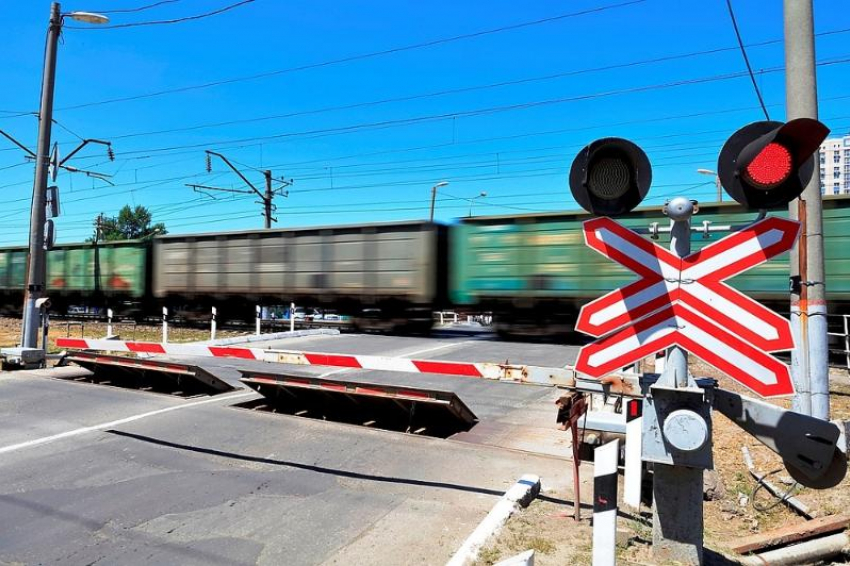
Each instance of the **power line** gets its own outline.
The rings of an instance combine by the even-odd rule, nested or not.
[[[770,118],[759,88],[757,83],[744,46],[739,30],[731,3],[731,0],[726,0],[726,3],[738,43],[749,75],[762,110],[766,120],[770,120]]]
[[[147,26],[175,24],[202,19],[224,13],[244,5],[254,2],[256,0],[244,0],[210,12],[189,16],[167,20],[162,20],[126,23],[122,24],[93,26],[65,26],[65,29],[86,30],[103,30],[118,29]]]
[[[215,122],[210,122],[175,128],[131,133],[112,136],[113,139],[126,139],[135,137],[168,134],[210,128],[290,118],[404,102],[486,90],[539,82],[544,82],[583,74],[628,68],[735,50],[740,48],[735,46],[693,52],[611,65],[574,70],[545,75],[456,88],[409,95],[306,110],[294,112]],[[779,43],[782,40],[768,40],[751,46],[761,46]],[[848,27],[844,32],[850,32]]]
[[[230,84],[336,65],[446,44],[489,35],[511,31],[605,11],[624,7],[645,2],[647,0],[631,0],[626,2],[611,4],[579,11],[499,27],[475,32],[430,40],[423,42],[309,64],[227,79],[130,96],[96,101],[58,108],[57,110],[69,110],[101,105],[149,98]]]
[[[134,13],[143,11],[167,4],[176,3],[183,0],[163,0],[150,4],[134,8],[102,10],[92,10],[92,12],[103,14],[128,13]]]
[[[203,123],[183,127],[124,134],[112,137],[118,139],[191,131],[208,128],[250,123],[311,115],[402,102],[466,93],[531,83],[548,81],[590,73],[628,68],[736,50],[739,46],[733,46],[686,53],[610,65],[573,70],[551,74],[455,88],[416,94],[306,110],[295,112],[224,121]],[[783,40],[775,39],[754,44],[751,46],[762,46],[779,43]],[[848,27],[844,32],[850,32]]]
[[[533,101],[439,114],[362,123],[330,128],[283,133],[219,141],[151,148],[125,152],[124,155],[141,153],[168,152],[175,150],[243,143],[254,141],[270,141],[304,136],[321,137],[375,129],[382,129],[400,126],[478,116],[556,105],[571,102],[596,99],[620,95],[631,94],[735,79],[748,76],[745,71],[669,82],[552,99]],[[840,65],[850,62],[849,57],[820,61],[816,66]],[[773,73],[784,70],[783,65],[761,70],[761,74]]]

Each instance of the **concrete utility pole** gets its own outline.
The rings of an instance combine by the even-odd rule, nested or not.
[[[272,174],[270,170],[265,170],[264,173],[266,185],[263,199],[264,207],[265,229],[270,229],[271,225],[274,193],[272,187]]]
[[[59,3],[53,2],[51,9],[45,53],[39,119],[35,174],[31,209],[27,282],[22,323],[22,334],[21,345],[25,348],[37,348],[40,313],[35,302],[45,295],[46,267],[45,235],[46,211],[45,207],[49,165],[57,46],[62,24],[62,17]]]
[[[21,345],[25,348],[37,348],[40,314],[35,302],[44,296],[46,279],[46,246],[45,237],[47,184],[51,158],[50,151],[53,116],[53,103],[58,39],[60,35],[64,17],[68,16],[76,20],[88,23],[106,23],[109,19],[99,14],[84,12],[61,13],[61,8],[59,2],[53,2],[51,8],[46,44],[39,115],[39,122],[37,146],[34,156],[36,163],[31,210],[27,280],[21,334]],[[99,140],[84,140],[81,146],[54,167],[58,167],[85,145],[91,141],[108,144]],[[91,176],[91,172],[81,171]],[[20,143],[15,143],[26,150]],[[74,168],[64,167],[70,171]]]
[[[802,222],[801,238],[791,255],[791,322],[797,348],[792,354],[792,373],[798,393],[791,406],[795,411],[829,420],[827,309],[825,291],[824,247],[822,225],[822,201],[816,154],[814,174],[799,198],[789,204],[789,216]],[[786,120],[804,117],[818,119],[818,114],[812,0],[784,0],[784,22],[786,85]]]

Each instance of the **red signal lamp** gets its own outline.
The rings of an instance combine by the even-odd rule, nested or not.
[[[770,189],[783,183],[793,171],[793,161],[790,151],[780,144],[773,142],[767,145],[753,160],[745,169],[745,178],[755,186]]]
[[[816,119],[800,118],[788,122],[764,121],[752,123],[738,130],[725,143],[719,157],[717,171],[724,189],[736,201],[752,209],[769,209],[786,204],[800,195],[813,176],[815,168],[814,155],[829,132],[828,128]]]

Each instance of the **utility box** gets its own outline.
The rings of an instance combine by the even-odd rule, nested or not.
[[[34,348],[12,347],[14,348],[4,348],[0,349],[0,357],[2,360],[2,370],[29,369],[36,369],[44,367],[46,357],[44,349]]]

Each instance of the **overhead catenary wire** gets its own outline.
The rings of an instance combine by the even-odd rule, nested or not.
[[[352,210],[348,207],[316,209],[314,206],[307,210],[288,209],[279,213],[280,215],[301,217],[344,214],[351,215],[358,215],[393,212],[423,212],[423,217],[428,209],[428,203],[422,203],[417,206],[403,207],[385,207],[375,206],[362,210]],[[554,200],[524,202],[525,206],[492,202],[481,200],[478,206],[483,207],[511,210],[516,210],[534,213],[556,212],[574,210],[565,191],[562,198]],[[167,224],[169,229],[201,224],[208,224],[213,220],[227,221],[258,217],[259,213],[255,212],[230,210],[226,212],[204,215],[193,214],[189,216],[181,217],[172,220],[192,220],[192,222],[180,222]],[[710,181],[691,186],[683,185],[681,189],[668,194],[651,196],[649,200],[656,200],[689,191],[689,195],[693,196],[697,194],[691,189],[714,183]],[[458,197],[453,199],[445,199],[457,204],[444,204],[440,209],[466,209],[469,198]],[[88,231],[88,219],[80,222],[78,226],[62,228],[67,231],[71,230]],[[558,205],[558,209],[550,210],[530,207],[543,205]],[[168,213],[156,215],[157,220],[167,219]],[[7,230],[0,230],[0,234],[8,234]],[[247,213],[240,216],[233,216],[243,212]],[[456,201],[465,201],[460,204]],[[218,203],[208,203],[213,205]]]
[[[742,55],[750,78],[760,105],[766,120],[770,120],[769,114],[756,80],[739,30],[731,2],[731,0],[726,0],[726,4],[740,49]]]
[[[643,92],[650,92],[663,89],[736,79],[748,76],[747,72],[735,72],[723,74],[627,88],[573,96],[486,107],[474,109],[404,118],[366,122],[335,127],[264,135],[233,139],[141,149],[122,153],[126,155],[145,153],[160,153],[193,148],[223,146],[227,144],[237,144],[255,141],[271,142],[278,140],[302,137],[321,137],[369,130],[382,129],[406,125],[434,122],[529,109],[562,104],[576,101],[597,99],[606,97]],[[847,56],[818,62],[817,66],[841,65],[850,63],[850,57]],[[785,69],[781,66],[760,70],[761,74],[775,73]]]
[[[563,166],[527,169],[496,175],[488,174],[452,175],[452,182],[457,183],[489,181],[507,179],[563,176],[568,170],[567,165]],[[298,191],[302,193],[325,192],[329,191],[340,192],[379,188],[389,188],[421,185],[430,179],[430,177],[411,180],[399,181],[390,181],[331,187],[321,187]],[[148,183],[138,188],[135,183],[129,183],[136,188],[123,191],[116,191],[66,200],[66,204],[98,200],[113,197],[117,194],[127,193],[131,190],[142,190],[163,187],[168,190],[173,190],[172,186],[167,185],[178,180],[200,177],[201,173],[190,176],[166,179]],[[11,212],[0,219],[16,216],[21,210]],[[681,186],[677,184],[672,185],[655,185],[655,188],[662,188],[666,186]],[[689,164],[698,164],[702,161],[696,161]],[[657,166],[663,167],[664,163]]]
[[[448,160],[485,155],[492,156],[496,155],[497,162],[499,153],[525,153],[537,151],[549,151],[555,149],[575,149],[578,145],[568,144],[569,145],[550,146],[535,148],[525,148],[512,150],[503,148],[496,148],[486,152],[452,155],[429,158],[419,158],[412,160],[400,160],[384,162],[383,164],[403,164],[420,161]],[[643,147],[656,152],[672,152],[711,147],[709,140],[700,144],[683,146],[677,143],[667,144],[656,144]],[[664,134],[653,136],[643,136],[638,139],[643,141],[669,139],[684,135],[685,134]],[[704,134],[725,132],[725,129],[712,129],[714,130],[687,131],[687,137],[691,138]],[[289,170],[303,170],[305,167],[297,167],[298,163],[311,163],[315,160],[304,162],[283,163],[272,167],[285,167]],[[335,165],[339,170],[354,167],[372,167],[383,163],[369,163],[356,165]],[[478,140],[470,140],[470,143],[484,142],[501,139],[510,139],[516,136],[500,136],[493,138],[482,138]],[[832,116],[824,119],[831,123],[850,118],[850,116]],[[5,188],[29,184],[30,180],[11,183],[0,186],[0,188]],[[0,204],[10,204],[16,202],[28,201],[28,197],[10,200],[0,201]],[[150,182],[148,180],[118,184],[117,186],[129,186]],[[186,179],[186,176],[168,177],[162,181]],[[163,165],[189,161],[195,158],[191,158],[168,162]],[[403,148],[403,150],[417,150],[423,147],[434,147],[432,146],[420,146],[415,148]],[[448,163],[436,165],[450,169],[452,164]],[[388,152],[371,152],[371,154],[398,153],[396,151]],[[303,180],[310,178],[305,175],[298,175]],[[108,188],[103,186],[102,189],[96,188],[82,190],[100,190]],[[554,131],[538,132],[546,135]],[[408,171],[410,167],[403,167],[402,171]],[[126,160],[119,166],[123,167],[127,164]],[[314,167],[314,169],[327,169],[324,167]],[[524,137],[532,134],[521,134],[520,137]],[[344,177],[345,173],[337,176]],[[606,124],[599,127],[608,127]],[[591,127],[582,129],[595,129]],[[442,143],[437,146],[442,147]]]
[[[574,132],[582,132],[628,126],[657,123],[685,119],[708,117],[750,111],[760,107],[746,106],[719,110],[691,112],[680,114],[661,116],[567,128],[563,128],[465,140],[460,140],[392,149],[379,150],[346,155],[283,163],[269,166],[273,168],[314,163],[329,163],[343,160],[381,155],[415,152],[432,149],[473,145],[495,141],[504,141]],[[196,154],[195,149],[144,155],[145,151],[141,151],[142,155],[134,155],[123,160],[144,160],[177,155]],[[253,147],[260,147],[264,144],[258,142],[233,145],[209,144],[219,149],[245,149]],[[821,98],[822,102],[850,99],[850,95],[837,95]],[[691,134],[668,134],[665,138]],[[767,106],[780,107],[781,103],[772,103]],[[831,120],[840,118],[834,116]]]
[[[642,3],[647,0],[629,0],[629,1],[606,5],[529,21],[521,22],[484,30],[429,40],[412,44],[319,62],[227,79],[157,91],[136,95],[96,101],[58,108],[56,110],[68,110],[142,99],[248,81],[284,74],[314,69],[374,58],[398,53],[427,48],[489,35],[511,31],[620,8]],[[101,29],[105,26],[97,26]]]
[[[451,155],[425,159],[427,161],[432,161],[436,159],[448,160],[465,157],[473,157],[483,155],[494,155],[500,152],[504,153],[519,152],[519,153],[557,149],[575,149],[579,145],[564,145],[560,146],[549,146],[541,148],[526,148],[515,150],[499,149],[473,154]],[[660,144],[644,146],[647,150],[652,150],[656,152],[669,152],[682,151],[712,147],[710,144],[699,144],[695,146],[682,146],[674,142],[673,144]],[[161,179],[147,179],[142,181],[117,183],[115,187],[143,185],[152,182],[165,182],[183,180],[197,177],[197,175],[189,175],[187,176],[168,177]],[[684,134],[664,134],[655,136],[644,136],[638,139],[645,141],[656,139],[668,139],[681,136]],[[716,130],[689,131],[686,136],[691,137],[709,133],[719,133],[726,130]],[[7,184],[0,187],[4,188],[32,183],[29,179],[16,183]],[[28,197],[23,198],[1,201],[0,204],[29,201]],[[850,116],[835,116],[824,119],[830,122],[850,118]],[[392,162],[387,162],[384,164],[403,164],[410,163],[411,159]],[[450,171],[454,164],[436,164]],[[471,141],[490,141],[494,139],[501,139],[502,137],[486,138]],[[285,166],[291,169],[294,163],[284,163],[273,167]],[[104,190],[109,187],[102,187],[90,189],[83,189],[84,191],[93,190]],[[405,172],[410,171],[410,167],[403,167],[398,170]],[[380,165],[378,164],[363,164],[358,167]],[[664,163],[656,160],[656,164],[663,167]],[[176,162],[188,161],[191,159],[181,159]],[[295,193],[302,191],[306,189],[295,189]],[[307,175],[298,177],[307,180]],[[413,161],[422,161],[423,157]],[[507,165],[510,161],[502,161]],[[341,179],[345,174],[338,175]],[[515,136],[505,136],[510,139]],[[465,166],[465,162],[458,165]],[[341,169],[345,166],[337,166]]]
[[[124,139],[191,131],[202,129],[299,117],[387,104],[449,95],[540,81],[546,81],[584,73],[630,66],[636,66],[661,59],[650,60],[600,68],[580,70],[485,84],[410,95],[300,111],[233,120],[211,122],[182,127],[121,134],[110,136],[111,139]],[[728,80],[748,76],[747,72],[734,72],[690,79],[590,93],[558,98],[550,101],[528,102],[515,105],[505,105],[504,108],[520,107],[524,104],[535,104],[546,105],[594,99],[624,94],[711,82]],[[843,64],[850,61],[847,56],[838,58],[819,61],[819,65]],[[780,66],[762,70],[759,74],[767,74],[781,71],[785,68]],[[466,112],[450,113],[443,119],[466,117]],[[493,107],[493,111],[500,111],[500,107]]]
[[[132,8],[119,9],[113,8],[106,10],[91,10],[92,12],[102,14],[132,13],[135,13],[155,8],[163,5],[177,3],[183,0],[160,0],[160,1],[150,4]]]
[[[736,50],[739,46],[733,46],[678,54],[609,65],[572,70],[544,75],[495,82],[414,94],[306,110],[282,114],[277,114],[223,121],[203,123],[182,127],[125,134],[113,136],[113,139],[123,139],[144,136],[190,131],[209,128],[297,117],[402,102],[407,102],[424,99],[532,83],[549,81],[584,74],[629,68]],[[752,46],[761,46],[781,43],[782,40],[776,39],[753,44]],[[848,27],[844,32],[850,32]]]

